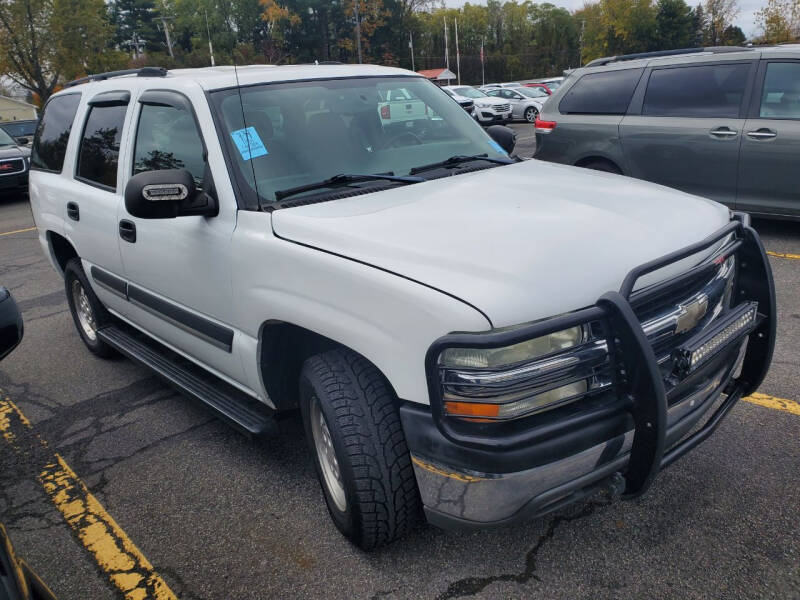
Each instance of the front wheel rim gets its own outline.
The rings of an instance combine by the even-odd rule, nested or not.
[[[79,324],[83,332],[90,341],[94,342],[97,338],[97,328],[96,321],[91,304],[84,288],[78,279],[74,279],[71,285],[72,298]]]
[[[526,120],[529,122],[535,122],[537,115],[538,114],[536,110],[531,108],[526,111]]]
[[[324,484],[330,496],[338,510],[345,512],[347,508],[347,502],[338,462],[327,422],[321,409],[319,401],[314,395],[311,400],[311,406],[310,415],[312,434],[315,449],[321,468]]]

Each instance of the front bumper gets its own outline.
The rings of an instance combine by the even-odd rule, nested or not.
[[[433,403],[433,411],[407,402],[400,410],[427,519],[440,527],[491,527],[537,517],[581,499],[603,487],[633,497],[645,492],[658,472],[707,438],[742,396],[755,391],[769,368],[775,336],[775,293],[769,266],[762,244],[743,216],[738,220],[701,243],[633,270],[618,293],[606,294],[591,311],[604,315],[621,344],[620,359],[626,372],[638,374],[590,404],[583,414],[573,412],[570,423],[552,423],[533,427],[528,437],[516,440],[469,437],[449,428]],[[732,233],[742,234],[737,256],[747,266],[737,278],[736,297],[758,302],[761,319],[750,334],[720,350],[715,356],[680,383],[680,395],[667,394],[654,354],[628,302],[638,277],[711,246]],[[429,381],[432,403],[436,401],[429,360]]]
[[[477,118],[481,123],[494,122],[505,122],[512,119],[512,111],[501,113],[497,113],[491,109],[475,107],[475,113]]]
[[[18,173],[0,176],[0,190],[20,190],[28,187],[28,170]]]

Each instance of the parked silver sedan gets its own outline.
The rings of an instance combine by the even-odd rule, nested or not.
[[[512,108],[512,120],[524,120],[531,123],[534,123],[542,108],[542,106],[549,96],[543,89],[539,88],[516,87],[514,88],[502,88],[490,89],[486,91],[487,95],[500,98],[508,101]]]

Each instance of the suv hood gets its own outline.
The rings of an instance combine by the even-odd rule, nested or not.
[[[496,328],[553,316],[591,305],[606,291],[618,290],[626,274],[636,266],[701,240],[729,222],[729,210],[722,205],[665,187],[606,173],[533,160],[353,197],[274,211],[271,224],[277,236],[385,269],[456,296],[485,313]],[[639,286],[647,285],[688,268],[705,257],[696,255],[641,278]]]

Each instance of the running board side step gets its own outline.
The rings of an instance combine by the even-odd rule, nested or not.
[[[274,437],[278,435],[279,429],[272,410],[260,402],[176,353],[144,334],[125,324],[118,322],[98,330],[99,338],[128,358],[144,365],[152,370],[183,394],[201,402],[223,420],[246,435],[251,436]]]

